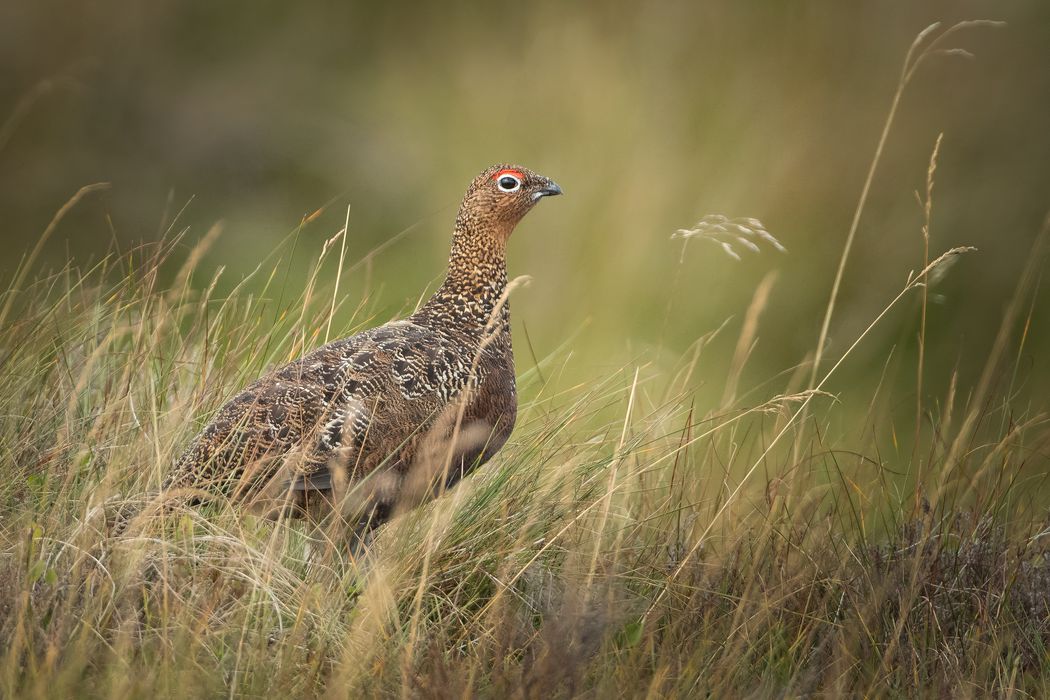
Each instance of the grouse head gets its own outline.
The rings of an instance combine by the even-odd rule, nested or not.
[[[473,180],[466,193],[457,218],[457,228],[493,235],[501,242],[505,242],[518,222],[543,197],[563,194],[561,188],[551,179],[518,165],[498,164],[488,168]]]

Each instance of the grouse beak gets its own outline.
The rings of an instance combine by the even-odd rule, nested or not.
[[[545,184],[544,187],[534,192],[533,199],[536,200],[545,196],[554,196],[562,194],[562,190],[559,185],[552,180],[548,179]]]

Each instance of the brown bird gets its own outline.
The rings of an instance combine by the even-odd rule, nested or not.
[[[412,506],[448,487],[492,457],[506,442],[514,427],[517,404],[507,291],[506,244],[515,226],[542,197],[562,194],[557,183],[518,165],[500,164],[487,169],[471,182],[456,217],[446,278],[430,299],[411,316],[330,343],[271,371],[228,401],[178,460],[164,485],[165,489],[204,489],[234,498],[293,505],[300,512],[318,502],[357,522],[358,531],[367,531],[390,517],[396,509]]]

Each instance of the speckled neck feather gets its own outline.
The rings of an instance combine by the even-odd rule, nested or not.
[[[472,218],[469,213],[461,210],[453,235],[446,277],[443,283],[417,315],[446,320],[473,330],[483,330],[493,317],[494,312],[507,286],[506,239],[503,232],[489,222]],[[509,334],[509,308],[505,300],[499,314]]]

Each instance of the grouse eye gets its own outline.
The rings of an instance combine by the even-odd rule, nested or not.
[[[506,192],[513,192],[518,190],[521,185],[521,180],[513,175],[507,175],[505,174],[499,178],[497,183],[500,190]]]

